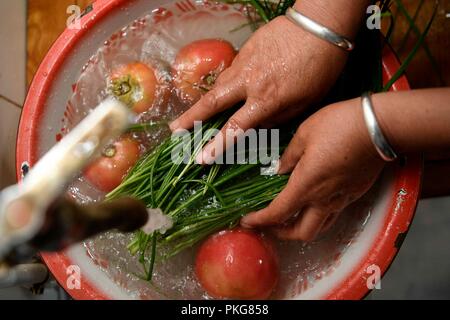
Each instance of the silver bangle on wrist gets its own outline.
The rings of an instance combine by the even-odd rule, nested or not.
[[[286,17],[291,21],[305,30],[310,33],[338,47],[347,51],[353,50],[354,44],[349,40],[345,37],[338,34],[332,31],[326,27],[322,25],[303,15],[294,9],[295,8],[289,7],[286,12]]]
[[[377,151],[383,160],[388,161],[393,161],[397,159],[397,155],[392,148],[385,137],[380,127],[374,111],[370,92],[364,92],[361,97],[361,102],[365,123],[369,133],[371,139]]]

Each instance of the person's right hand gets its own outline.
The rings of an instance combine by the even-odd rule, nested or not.
[[[304,110],[307,106],[323,97],[334,83],[345,65],[347,55],[344,51],[317,37],[308,33],[288,20],[284,17],[279,17],[258,30],[243,47],[230,67],[219,76],[213,89],[206,94],[192,107],[170,125],[173,132],[179,129],[189,129],[193,127],[194,121],[204,121],[242,101],[246,103],[229,120],[223,127],[224,135],[226,129],[240,129],[245,130],[262,126],[269,126],[288,119]],[[216,155],[223,151],[224,146],[217,144],[222,143],[217,140],[212,142],[203,150],[208,150],[203,158],[203,163],[210,161],[211,150],[215,150]]]

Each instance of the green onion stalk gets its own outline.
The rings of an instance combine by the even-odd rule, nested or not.
[[[216,119],[208,122],[200,130],[192,131],[187,140],[182,137],[170,137],[142,158],[131,170],[120,186],[106,196],[106,201],[126,196],[130,196],[142,201],[150,208],[158,208],[173,220],[173,227],[162,234],[158,230],[148,235],[139,230],[128,247],[132,254],[137,255],[144,267],[146,279],[151,280],[157,247],[166,246],[165,254],[162,258],[167,259],[194,245],[212,233],[227,228],[235,226],[241,217],[247,213],[261,209],[277,196],[288,181],[288,176],[272,175],[261,175],[262,166],[259,162],[240,164],[215,164],[208,166],[202,166],[196,163],[195,157],[212,137],[213,129],[219,129],[227,120],[227,115],[223,114]],[[186,145],[190,148],[189,156],[183,161],[174,161],[173,155],[182,150],[186,151]],[[244,151],[248,158],[249,149]],[[273,152],[269,147],[266,152]]]

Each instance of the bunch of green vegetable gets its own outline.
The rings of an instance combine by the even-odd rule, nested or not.
[[[235,225],[244,214],[264,207],[280,192],[287,182],[289,176],[267,175],[261,175],[261,165],[257,163],[203,166],[199,165],[195,162],[195,156],[210,139],[213,131],[208,129],[219,129],[227,119],[226,115],[222,115],[216,119],[208,122],[203,126],[201,131],[195,131],[190,134],[188,143],[184,137],[170,137],[141,159],[130,172],[119,187],[107,195],[107,201],[124,196],[131,196],[141,200],[150,208],[159,208],[165,214],[171,217],[174,223],[172,228],[163,234],[157,231],[149,235],[140,230],[129,246],[131,253],[140,255],[140,260],[144,266],[147,279],[151,279],[153,265],[156,257],[156,245],[169,245],[164,258],[168,258],[193,245],[216,231]],[[185,162],[173,161],[172,154],[187,148],[191,148],[190,152],[191,156]],[[202,141],[195,146],[194,141]],[[151,259],[147,258],[149,252]]]

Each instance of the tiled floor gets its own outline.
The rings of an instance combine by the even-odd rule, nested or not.
[[[401,299],[405,298],[420,299],[438,298],[443,299],[450,299],[450,198],[421,201],[411,229],[396,259],[390,269],[382,280],[381,289],[376,291],[369,295],[368,299]],[[20,104],[24,101],[25,89],[25,46],[26,42],[25,31],[25,0],[0,0],[0,43],[9,45],[0,47],[0,94]],[[12,104],[0,99],[0,188],[12,183],[15,181],[14,159],[15,140],[17,125],[21,110]],[[44,296],[34,297],[25,291],[19,288],[0,290],[0,299],[59,299],[64,297],[52,284]]]

